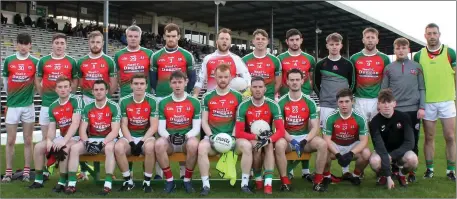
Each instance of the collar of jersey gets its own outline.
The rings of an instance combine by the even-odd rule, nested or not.
[[[134,50],[129,49],[128,47],[129,46],[125,47],[128,52],[138,52],[141,48],[141,46],[138,47],[138,49]]]
[[[63,105],[67,104],[71,97],[71,93],[68,97],[68,98],[65,102],[61,103],[60,97],[59,100],[59,105]]]
[[[108,101],[108,98],[106,98],[104,103],[102,107],[98,107],[96,102],[95,100],[94,104],[97,109],[103,109],[106,105]]]
[[[135,94],[132,94],[132,98],[135,103],[139,104],[143,102],[145,98],[146,94],[146,92],[143,96],[142,100],[138,102],[135,100],[134,95]]]
[[[95,57],[91,56],[91,53],[88,53],[89,58],[93,59],[97,59],[103,56],[104,54],[102,51],[99,56]]]
[[[253,100],[253,97],[251,97],[251,101],[254,106],[258,107],[262,106],[265,102],[265,96],[263,96],[263,99],[261,104],[259,105],[255,104]]]
[[[220,93],[217,88],[215,89],[216,93],[220,96],[224,96],[226,95],[230,92],[230,88],[226,91],[228,92],[222,93]]]
[[[338,59],[331,59],[328,55],[327,58],[332,61],[337,61],[341,59],[342,58],[341,54]]]
[[[30,52],[28,53],[27,54],[24,58],[19,52],[16,52],[16,58],[19,60],[24,60],[28,59],[29,55],[30,57]]]
[[[345,116],[344,118],[340,111],[338,111],[340,115],[340,117],[344,120],[346,120],[352,116],[353,110],[352,108],[351,111],[351,112],[348,117],[345,118]]]
[[[434,50],[430,50],[428,47],[428,44],[426,47],[427,51],[433,53],[434,53],[441,50],[443,46],[443,44],[440,44],[440,47],[438,49]]]
[[[256,58],[260,59],[265,58],[268,54],[268,52],[264,54],[266,55],[262,56],[256,56],[254,52],[252,52],[253,56]]]
[[[369,57],[377,55],[379,52],[378,48],[377,50],[376,48],[376,53],[375,53],[372,55],[368,55],[364,53],[364,49],[362,49],[361,53],[365,56]]]
[[[178,45],[176,48],[172,49],[170,49],[165,46],[166,47],[163,47],[165,52],[168,53],[173,53],[178,51],[179,47]]]
[[[300,92],[301,94],[299,99],[295,100],[292,99],[290,95],[290,90],[288,93],[288,97],[290,101],[296,102],[301,100],[303,95],[302,94],[300,90]]]
[[[228,51],[228,53],[226,55],[222,54],[221,55],[219,50],[216,50],[215,53],[219,56],[230,56],[230,53],[232,52]]]
[[[173,101],[177,102],[181,102],[185,100],[187,97],[188,95],[185,91],[184,94],[183,99],[177,99],[175,95],[174,94],[173,92],[171,95],[171,96],[173,100]]]
[[[52,52],[51,51],[50,55],[52,59],[56,60],[60,60],[64,59],[67,55],[66,52],[63,57],[59,58],[54,57]]]
[[[296,55],[291,54],[289,50],[287,50],[287,52],[290,56],[295,57],[301,55],[303,51],[302,52],[300,48],[300,53]]]

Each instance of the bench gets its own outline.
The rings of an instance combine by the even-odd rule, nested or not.
[[[104,162],[105,160],[105,155],[101,154],[97,154],[99,155],[81,155],[80,157],[80,161],[83,162],[94,162],[94,169],[87,168],[88,171],[93,178],[95,183],[98,184],[102,184],[105,182],[104,181],[100,179],[100,162]],[[303,153],[299,158],[296,153],[297,152],[288,152],[290,153],[286,153],[286,159],[289,160],[308,160],[312,157],[310,153]],[[170,156],[169,157],[169,161],[172,162],[184,162],[186,159],[186,155],[183,153],[175,153]],[[127,158],[129,162],[144,162],[144,156],[140,155],[142,156],[128,156]],[[212,156],[208,158],[210,162],[216,162],[219,160],[219,156]],[[113,180],[113,184],[119,184],[123,181],[119,180]],[[239,162],[241,158],[241,156],[239,156]],[[162,181],[164,180],[155,180],[157,181]]]

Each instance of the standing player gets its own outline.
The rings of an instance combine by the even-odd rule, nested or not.
[[[425,132],[424,152],[427,169],[424,176],[426,178],[430,178],[434,177],[433,162],[435,145],[434,138],[436,131],[436,121],[439,117],[443,128],[443,132],[446,143],[447,173],[447,177],[452,181],[456,181],[455,172],[456,151],[455,134],[455,125],[456,109],[454,101],[455,99],[455,81],[456,51],[446,45],[440,43],[440,33],[438,25],[431,23],[426,26],[424,35],[427,41],[427,46],[414,55],[414,60],[422,66],[424,76],[426,93],[425,100],[424,133]]]
[[[390,89],[384,89],[379,94],[378,101],[379,113],[375,116],[370,124],[370,131],[375,151],[373,153],[370,158],[370,167],[376,172],[378,176],[377,184],[382,185],[387,184],[388,189],[394,188],[394,184],[392,180],[390,167],[391,163],[404,167],[399,172],[398,180],[400,185],[406,187],[407,183],[405,175],[417,168],[418,161],[418,157],[412,150],[414,147],[414,137],[413,130],[409,116],[402,112],[394,109],[396,102],[392,92]]]
[[[326,140],[329,152],[328,159],[324,173],[324,186],[326,190],[331,180],[330,168],[332,160],[337,159],[339,164],[343,167],[347,167],[353,159],[356,159],[356,163],[354,173],[347,178],[355,185],[361,185],[360,176],[369,162],[368,162],[371,154],[368,147],[367,124],[366,119],[352,107],[353,103],[353,92],[348,88],[339,91],[336,96],[338,105],[338,109],[331,113],[326,119],[324,130],[324,139]]]
[[[192,91],[195,84],[196,79],[196,75],[195,71],[193,67],[195,61],[193,55],[188,51],[178,46],[178,42],[180,38],[180,28],[175,24],[171,23],[166,25],[164,29],[164,36],[166,44],[163,48],[153,54],[151,60],[151,72],[150,76],[152,89],[155,90],[155,94],[159,101],[172,93],[172,90],[169,83],[170,76],[175,70],[180,70],[186,74],[189,79],[186,88],[186,92],[189,93]]]
[[[310,55],[306,53],[301,50],[301,45],[303,41],[303,35],[299,30],[295,29],[291,29],[286,32],[286,42],[288,46],[288,51],[278,55],[282,68],[282,84],[279,90],[279,97],[280,97],[288,93],[287,78],[287,72],[293,68],[297,68],[301,70],[304,74],[304,82],[302,86],[302,93],[310,96],[312,89],[312,83],[313,71],[316,63],[314,58]],[[302,178],[309,178],[310,173],[309,170],[309,161],[302,161]]]
[[[65,194],[72,194],[76,192],[76,175],[80,155],[87,154],[94,155],[100,153],[104,153],[106,158],[105,161],[105,177],[104,190],[99,194],[105,195],[111,192],[112,181],[112,177],[115,167],[114,145],[119,132],[120,123],[119,123],[121,115],[119,106],[113,101],[107,98],[108,90],[108,85],[102,80],[95,80],[93,88],[93,94],[95,97],[95,101],[90,104],[85,105],[82,116],[82,121],[80,125],[79,134],[81,142],[73,145],[70,150],[68,166],[68,185],[65,190]]]
[[[251,169],[251,164],[254,169],[255,180],[257,189],[264,189],[264,194],[272,194],[272,180],[275,164],[273,143],[284,137],[284,125],[280,109],[277,103],[270,99],[264,96],[266,89],[264,79],[258,76],[254,76],[251,81],[251,85],[252,97],[242,102],[238,107],[235,134],[236,138],[236,151],[238,154],[242,154],[241,162],[242,178],[241,186],[244,193],[252,193],[248,187],[249,173]],[[272,136],[256,135],[251,133],[250,128],[252,123],[257,120],[263,120],[275,126],[276,131]],[[265,182],[263,183],[261,171],[262,167],[262,149],[263,147],[264,158],[263,166],[264,170]]]
[[[377,29],[369,27],[363,31],[363,39],[364,49],[350,57],[350,60],[355,68],[356,87],[355,88],[355,107],[369,122],[377,113],[377,97],[381,87],[383,75],[383,71],[386,65],[390,64],[390,60],[388,56],[380,52],[376,47],[379,41],[378,37],[379,33]]]
[[[46,137],[46,133],[48,132],[48,126],[50,122],[48,113],[49,107],[54,101],[58,99],[58,95],[55,91],[55,82],[58,77],[63,75],[71,79],[72,83],[72,92],[75,93],[78,85],[78,74],[76,66],[76,60],[65,53],[66,47],[67,38],[65,34],[61,33],[56,33],[52,38],[52,53],[48,55],[41,58],[38,63],[35,81],[35,86],[42,99],[41,108],[40,110],[39,121],[43,135],[43,141]]]
[[[35,110],[33,102],[34,90],[34,80],[38,59],[31,55],[30,52],[32,41],[31,36],[27,33],[18,33],[16,41],[16,47],[17,51],[16,54],[6,57],[3,66],[2,74],[4,87],[7,92],[7,98],[6,105],[7,107],[5,120],[7,133],[7,143],[5,148],[6,158],[6,170],[5,175],[2,180],[2,182],[11,182],[12,178],[14,149],[15,145],[18,124],[21,120],[22,123],[24,139],[24,158],[25,162],[23,176],[23,181],[29,181],[30,176],[29,175],[32,158],[33,142],[32,143],[33,133],[33,128],[35,120]]]
[[[342,89],[345,88],[353,89],[355,82],[355,73],[354,68],[351,62],[340,55],[340,51],[343,46],[342,42],[343,38],[339,33],[333,33],[327,36],[326,41],[327,42],[326,46],[329,52],[329,56],[318,62],[314,70],[314,89],[319,98],[320,106],[320,126],[323,127],[324,121],[330,113],[332,113],[338,107],[334,97],[337,92]]]
[[[239,76],[245,79],[249,87],[251,80],[251,76],[245,64],[242,59],[238,56],[230,52],[229,50],[231,46],[231,30],[223,28],[219,31],[216,43],[217,45],[217,49],[213,54],[208,55],[204,58],[202,63],[202,67],[198,75],[197,81],[193,93],[193,97],[198,97],[199,94],[205,82],[206,82],[206,91],[213,91],[216,87],[216,83],[214,77],[215,73],[215,69],[219,64],[224,63],[228,64],[231,68],[231,77]],[[242,95],[247,96],[251,95],[248,88],[244,94]]]
[[[83,98],[85,104],[89,104],[95,100],[92,91],[93,83],[97,80],[103,80],[109,85],[109,89],[108,96],[112,96],[118,89],[117,84],[117,69],[112,58],[103,53],[102,50],[104,45],[103,36],[101,32],[97,31],[93,31],[88,35],[89,42],[89,46],[90,50],[89,54],[79,59],[77,64],[79,76],[80,80],[79,81],[82,90]]]
[[[154,145],[155,141],[154,135],[157,131],[158,126],[157,111],[157,103],[154,97],[145,91],[148,86],[147,77],[141,73],[137,73],[132,77],[131,84],[133,93],[120,99],[120,107],[122,115],[121,124],[121,128],[123,136],[115,145],[115,153],[117,164],[125,180],[121,189],[121,191],[130,191],[134,186],[128,164],[127,155],[137,155],[144,154],[145,158],[144,165],[144,177],[143,188],[146,193],[152,192],[152,188],[150,182],[155,161]]]
[[[287,79],[289,90],[288,94],[281,97],[278,103],[282,110],[282,114],[285,121],[285,137],[278,140],[275,144],[275,156],[282,183],[281,190],[286,191],[290,191],[289,185],[291,184],[287,175],[287,168],[286,153],[295,150],[299,155],[302,152],[317,152],[316,163],[316,173],[314,176],[314,180],[313,190],[321,192],[324,191],[323,180],[323,170],[324,170],[327,158],[327,142],[318,135],[319,131],[319,122],[317,114],[317,107],[313,99],[302,93],[301,88],[304,80],[304,76],[303,72],[296,68],[288,70]]]
[[[253,34],[253,38],[252,43],[254,44],[255,48],[253,52],[247,55],[242,58],[248,69],[251,76],[259,76],[264,78],[266,84],[267,90],[265,96],[271,99],[275,100],[275,93],[278,92],[281,85],[281,65],[279,59],[271,54],[267,52],[267,48],[269,40],[268,38],[268,34],[265,30],[261,29],[257,29]]]
[[[50,121],[47,139],[43,140],[35,145],[34,152],[35,180],[33,184],[28,187],[31,188],[42,188],[44,179],[43,172],[44,160],[46,153],[52,149],[59,150],[65,146],[63,150],[67,153],[69,153],[70,147],[79,141],[78,128],[80,123],[83,106],[82,100],[78,96],[71,94],[71,80],[64,76],[57,77],[55,90],[59,97],[60,98],[52,103],[49,109],[49,113]],[[67,182],[68,156],[65,160],[59,163],[60,175],[57,186],[52,190],[55,192],[63,192]],[[61,134],[56,136],[56,130],[58,126]]]
[[[242,100],[242,94],[229,88],[231,77],[230,66],[224,63],[217,66],[215,70],[215,77],[217,85],[215,90],[207,92],[202,98],[202,128],[206,135],[204,139],[200,141],[198,148],[198,164],[201,176],[203,187],[200,195],[204,196],[208,195],[210,190],[209,175],[210,164],[208,156],[213,156],[219,154],[212,148],[210,140],[220,133],[226,133],[232,135],[234,134],[236,115],[236,111]]]
[[[425,88],[423,74],[421,65],[413,61],[408,59],[409,49],[409,41],[404,38],[399,38],[394,41],[394,52],[396,56],[396,61],[386,66],[384,70],[384,77],[382,83],[382,88],[391,88],[396,100],[395,110],[400,111],[406,114],[410,117],[411,125],[410,125],[414,130],[414,135],[415,141],[413,151],[418,157],[418,145],[420,125],[420,120],[425,116]],[[414,171],[411,171],[408,176],[408,181],[413,183],[416,179]]]
[[[141,28],[135,25],[132,25],[126,29],[127,45],[128,46],[116,53],[114,57],[114,61],[118,69],[119,77],[120,97],[123,97],[132,93],[130,86],[130,82],[132,77],[135,73],[144,73],[148,77],[151,62],[150,59],[153,52],[146,48],[140,46],[141,37],[142,33]],[[148,87],[147,92],[151,92],[150,86]]]
[[[170,193],[175,190],[175,186],[168,156],[176,152],[182,152],[186,153],[186,167],[184,179],[184,187],[186,192],[190,193],[194,192],[191,182],[194,167],[197,160],[198,139],[196,136],[200,134],[201,124],[200,113],[201,115],[199,100],[187,94],[184,89],[188,81],[186,74],[179,70],[176,70],[170,76],[170,85],[174,92],[159,102],[159,122],[158,131],[161,137],[157,140],[155,148],[156,156],[158,162],[163,171],[166,181],[165,192]]]

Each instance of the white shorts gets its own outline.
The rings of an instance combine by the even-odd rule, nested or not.
[[[49,116],[49,107],[41,106],[40,111],[39,120],[39,124],[42,125],[49,125],[50,121]]]
[[[446,101],[444,102],[430,103],[426,103],[425,106],[425,113],[424,120],[432,121],[436,121],[438,118],[442,119],[456,117],[456,109],[454,101]]]
[[[60,136],[57,136],[53,139],[53,143],[54,142],[58,140],[64,139],[64,137],[59,135]],[[71,140],[78,141],[80,140],[80,137],[78,136],[73,136],[71,139]]]
[[[30,105],[26,107],[8,107],[7,110],[5,121],[6,124],[17,124],[21,121],[24,123],[34,123],[35,121],[35,109],[33,104]]]
[[[133,140],[135,144],[138,144],[139,140],[140,142],[142,138],[143,140],[143,137],[133,137],[132,135]],[[155,138],[153,137],[151,137],[147,139],[146,138],[145,142],[150,139],[154,139],[155,141]],[[128,142],[130,142],[126,139],[128,138],[122,137],[119,139],[123,139],[127,141]],[[142,154],[144,154],[144,144],[142,147]]]
[[[325,122],[327,118],[332,112],[336,110],[335,108],[321,107],[320,108],[320,117],[319,115],[320,123],[320,127],[323,128],[325,124]]]
[[[297,135],[291,135],[292,139],[294,139],[299,142],[300,142],[305,139],[307,138],[308,134],[304,135],[295,136]],[[289,142],[289,146],[293,152],[294,150],[295,152],[295,147],[290,143]]]
[[[370,99],[366,98],[356,98],[355,103],[355,108],[364,116],[367,121],[371,121],[372,118],[378,113],[377,104],[378,101],[377,98]]]
[[[91,97],[84,95],[82,96],[84,104],[85,105],[87,105],[95,101],[95,99]]]
[[[358,144],[361,142],[359,141],[357,141],[353,143],[352,144],[347,146],[338,145],[334,143],[333,143],[336,148],[341,155],[343,155],[347,153],[351,150]]]

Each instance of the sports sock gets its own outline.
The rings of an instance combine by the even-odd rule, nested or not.
[[[23,175],[26,176],[30,176],[30,167],[24,167],[23,171]]]
[[[287,176],[283,176],[282,178],[281,176],[281,180],[282,184],[287,184],[287,185],[291,184],[291,183],[288,177]]]
[[[126,170],[128,171],[122,172],[122,175],[125,181],[127,181],[128,184],[133,185],[133,181],[130,174],[130,170]]]
[[[353,172],[353,177],[359,177],[361,173],[361,171],[359,169],[355,168]]]
[[[455,167],[456,163],[454,161],[448,160],[447,161],[447,175],[450,171],[454,171],[455,169]]]
[[[324,171],[323,176],[326,178],[331,178],[331,172],[329,171]]]
[[[261,169],[254,169],[254,173],[255,181],[262,181],[262,178]]]
[[[43,166],[43,175],[47,176],[51,175],[50,174],[47,167],[45,166]]]
[[[342,170],[343,174],[346,173],[350,172],[349,171],[349,165],[345,167],[342,167]]]
[[[171,170],[170,167],[167,167],[162,169],[163,171],[163,173],[167,181],[173,181],[174,179],[173,180],[173,175]]]
[[[148,186],[150,186],[150,182],[152,175],[152,173],[148,173],[144,172],[144,179],[143,183],[147,185]]]
[[[184,181],[185,182],[189,182],[191,179],[193,174],[193,170],[191,169],[186,168],[185,170]]]
[[[105,180],[104,187],[106,187],[110,189],[112,188],[112,174],[108,174],[108,172],[105,177]]]
[[[59,180],[58,179],[58,184],[61,185],[65,186],[67,181],[67,177],[68,177],[67,173],[60,173]]]
[[[302,167],[302,175],[304,174],[308,174],[310,173],[309,168],[309,161],[307,160],[303,160],[301,161]]]
[[[185,176],[186,169],[185,164],[181,165],[180,166],[180,177],[183,176]]]
[[[163,177],[163,173],[164,175],[163,171],[157,161],[156,161],[155,165],[156,171],[156,175]]]
[[[433,169],[434,165],[433,160],[426,160],[426,168],[432,171],[433,171]]]
[[[271,186],[272,184],[273,170],[265,170],[264,172],[265,178],[265,180],[264,185],[267,186]]]
[[[69,183],[68,181],[68,186],[74,186],[75,188],[77,180],[76,172],[68,172],[68,179]]]
[[[36,170],[35,179],[34,183],[35,182],[42,184],[43,184],[43,171],[41,170]]]
[[[241,187],[248,186],[248,185],[250,174],[242,174],[242,176]]]
[[[317,184],[322,182],[324,177],[323,174],[317,174],[317,172],[314,176],[314,183],[316,183]]]
[[[210,188],[209,177],[210,176],[201,176],[202,183],[202,187],[206,187],[205,186],[209,188]]]
[[[12,169],[11,168],[7,168],[5,172],[5,175],[10,176],[12,176]]]

